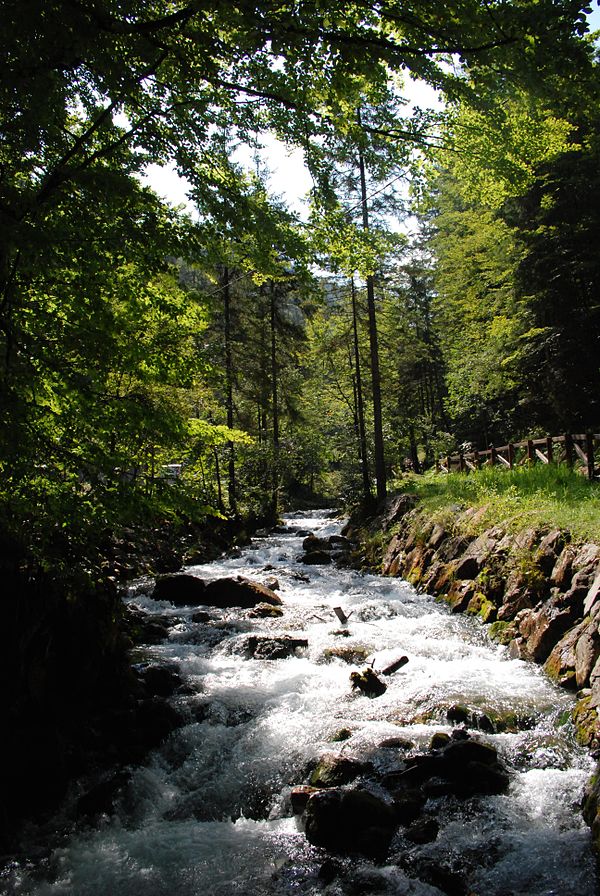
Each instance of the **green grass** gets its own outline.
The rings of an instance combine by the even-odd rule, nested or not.
[[[512,532],[535,526],[547,526],[568,529],[576,541],[600,541],[600,484],[588,482],[583,476],[565,466],[539,465],[508,470],[487,468],[468,474],[453,473],[448,475],[430,472],[422,476],[406,476],[397,484],[400,489],[416,493],[421,500],[423,508],[431,515],[441,519],[454,506],[485,508],[475,521],[478,532],[497,524]]]

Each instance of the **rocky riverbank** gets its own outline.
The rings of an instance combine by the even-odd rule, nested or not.
[[[406,578],[418,591],[430,593],[447,603],[453,612],[477,616],[488,628],[490,636],[508,647],[511,657],[541,663],[547,674],[561,687],[571,690],[577,698],[572,715],[580,742],[597,752],[600,748],[600,544],[573,542],[567,530],[526,528],[514,535],[499,526],[480,531],[481,510],[453,508],[434,521],[426,515],[410,493],[392,497],[381,514],[361,526],[350,524],[345,533],[361,540],[361,553],[356,562],[389,576]],[[590,783],[584,805],[584,816],[591,827],[596,848],[600,853],[600,769]]]
[[[180,569],[183,564],[210,561],[235,544],[248,543],[249,533],[268,520],[222,520],[182,527],[166,522],[107,534],[93,558],[80,558],[68,569],[58,563],[34,561],[18,544],[0,544],[0,579],[5,597],[2,633],[0,637],[0,688],[5,732],[0,749],[0,853],[15,850],[21,826],[29,820],[39,820],[54,812],[65,796],[71,782],[86,775],[92,782],[96,772],[141,760],[147,751],[158,744],[181,720],[167,701],[178,681],[165,673],[160,681],[131,666],[129,652],[134,642],[152,640],[136,619],[125,612],[120,589],[132,577],[147,574],[154,575]],[[92,797],[80,808],[83,815],[107,797],[92,790]]]

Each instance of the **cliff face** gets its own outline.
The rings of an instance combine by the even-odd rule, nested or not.
[[[362,563],[377,564],[384,575],[403,577],[417,588],[447,602],[453,612],[463,612],[478,617],[489,626],[490,636],[508,646],[511,657],[538,662],[558,685],[577,693],[573,716],[580,742],[595,750],[600,749],[600,545],[572,543],[568,531],[526,528],[514,535],[499,526],[481,532],[481,510],[453,508],[434,521],[425,514],[412,495],[400,495],[390,499],[383,514],[362,531],[364,547]],[[600,850],[600,772],[590,784],[584,812]]]

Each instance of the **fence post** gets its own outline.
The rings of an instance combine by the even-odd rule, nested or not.
[[[594,446],[594,437],[592,432],[588,431],[586,434],[586,446],[587,468],[587,477],[591,482],[594,478],[595,469]]]
[[[568,466],[572,468],[574,464],[574,456],[573,439],[571,433],[567,433],[564,435],[565,453],[565,459]]]
[[[473,449],[473,463],[476,469],[480,469],[481,464],[480,457],[479,453],[477,449]]]
[[[534,449],[533,442],[530,438],[527,442],[527,459],[530,466],[534,464],[535,460],[535,454]]]
[[[549,434],[546,438],[546,452],[549,464],[553,463],[553,441]]]
[[[497,458],[497,453],[495,447],[491,443],[489,447],[490,451],[490,464],[492,467],[495,466]]]
[[[511,470],[513,469],[515,457],[515,451],[513,443],[508,443],[508,456],[509,466]]]
[[[449,454],[446,458],[447,469],[447,473],[450,474],[451,470],[451,457]]]

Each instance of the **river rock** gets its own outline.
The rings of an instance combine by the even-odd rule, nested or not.
[[[346,537],[341,535],[333,535],[329,537],[328,542],[329,547],[334,550],[345,551],[351,551],[356,545]]]
[[[179,574],[166,574],[158,577],[152,594],[152,599],[168,601],[177,606],[197,605],[206,603],[205,598],[205,582],[198,577],[187,573]]]
[[[454,572],[457,579],[472,579],[476,577],[483,567],[487,559],[497,546],[497,539],[492,536],[491,532],[485,532],[474,540],[459,558]]]
[[[570,584],[573,564],[576,554],[576,548],[571,545],[567,545],[560,554],[552,570],[550,578],[553,585],[563,590],[567,590]]]
[[[331,787],[337,787],[349,783],[365,772],[371,766],[352,758],[331,753],[323,756],[310,776],[310,785],[320,788]]]
[[[587,615],[592,612],[592,608],[597,604],[600,593],[600,570],[596,576],[585,598],[583,610],[584,614]]]
[[[591,674],[600,655],[600,638],[597,627],[595,622],[590,621],[583,628],[576,643],[575,652],[575,665],[576,683],[578,688],[584,687],[589,683]]]
[[[114,813],[117,800],[131,780],[131,771],[120,771],[109,776],[89,789],[78,799],[76,810],[79,818],[96,819],[103,815],[110,815]]]
[[[257,659],[275,660],[284,659],[295,654],[296,649],[308,648],[308,640],[304,638],[297,638],[285,635],[280,637],[258,636],[251,635],[244,641],[243,646],[244,653],[247,658],[253,657]]]
[[[467,536],[461,535],[452,536],[444,541],[436,552],[436,559],[446,563],[452,560],[456,560],[462,555],[471,541]]]
[[[305,829],[307,838],[311,844],[341,853],[358,853],[374,859],[381,859],[386,855],[397,825],[395,813],[391,804],[365,790],[344,790],[340,788],[330,788],[313,794],[308,800],[305,812]]]
[[[318,792],[320,788],[309,785],[297,785],[292,788],[290,794],[290,800],[293,812],[296,814],[302,814],[306,808],[308,801],[312,795]]]
[[[416,844],[423,844],[432,842],[437,838],[439,831],[439,823],[432,817],[419,818],[412,822],[406,831],[405,835],[407,839]]]
[[[568,631],[554,647],[544,665],[545,672],[560,686],[574,689],[576,685],[576,675],[575,668],[576,662],[575,653],[579,637],[586,626],[586,622],[581,622]]]
[[[387,690],[387,686],[377,675],[372,668],[367,667],[361,672],[352,672],[350,678],[353,689],[358,689],[367,696],[371,698],[375,698],[382,695]]]
[[[248,616],[256,618],[279,618],[283,616],[283,611],[282,607],[266,603],[259,603],[249,611]]]
[[[399,573],[402,557],[402,538],[398,535],[394,535],[389,543],[382,564],[382,571],[383,575],[394,577]]]
[[[237,578],[223,578],[212,581],[206,585],[203,603],[207,605],[223,608],[234,606],[245,608],[251,608],[260,602],[278,606],[282,605],[282,600],[277,594],[265,586],[255,581],[238,576]]]
[[[311,550],[302,555],[297,558],[298,561],[308,565],[326,565],[332,562],[331,554],[325,550]]]
[[[447,595],[446,600],[454,613],[465,612],[476,592],[476,583],[471,579],[459,580],[454,582]]]
[[[498,760],[497,751],[490,745],[473,738],[459,739],[452,738],[448,745],[440,749],[411,757],[401,771],[383,776],[382,785],[391,790],[395,799],[404,788],[413,791],[417,789],[429,797],[435,797],[452,794],[460,798],[465,798],[480,794],[495,794],[505,792],[509,783],[509,777],[507,772]]]
[[[577,614],[573,608],[562,606],[558,603],[550,601],[541,606],[539,610],[529,612],[519,623],[519,632],[526,639],[529,655],[537,662],[542,663],[546,661],[552,650],[566,632],[576,622]]]
[[[546,576],[550,577],[558,559],[565,545],[566,539],[566,533],[561,530],[555,529],[546,534],[542,539],[539,545],[537,556],[537,561],[540,567]]]
[[[318,537],[311,533],[303,540],[302,547],[305,552],[322,551],[327,551],[330,547],[329,541]]]
[[[404,826],[412,824],[420,815],[426,803],[426,797],[419,789],[411,789],[401,788],[394,792],[390,793],[393,799],[393,806],[396,818],[399,823]]]
[[[148,694],[153,697],[170,697],[183,685],[183,681],[179,672],[179,668],[176,664],[151,665],[137,671]]]

